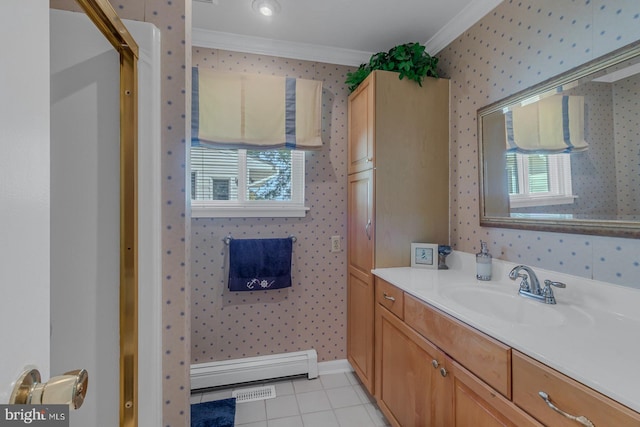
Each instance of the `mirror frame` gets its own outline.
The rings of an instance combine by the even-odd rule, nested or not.
[[[610,68],[640,56],[640,41],[637,41],[558,75],[478,110],[477,115],[478,128],[479,190],[480,226],[488,227],[509,228],[530,230],[631,238],[640,238],[640,221],[597,220],[571,219],[510,218],[485,215],[485,184],[484,179],[485,161],[483,153],[483,136],[482,121],[483,117],[514,103],[518,103],[535,95],[553,90],[560,86],[566,85],[592,76],[597,77],[606,74],[606,70]]]

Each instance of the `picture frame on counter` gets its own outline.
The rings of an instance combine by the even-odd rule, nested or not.
[[[438,269],[438,244],[424,243],[411,243],[411,267],[415,268]]]

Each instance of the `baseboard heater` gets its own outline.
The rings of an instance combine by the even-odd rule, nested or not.
[[[278,354],[197,364],[192,364],[190,370],[191,390],[203,389],[276,378],[300,375],[305,375],[310,379],[318,377],[318,369],[317,354],[315,350],[310,350]]]

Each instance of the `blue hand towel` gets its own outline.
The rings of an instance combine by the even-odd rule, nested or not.
[[[251,291],[286,288],[291,286],[292,239],[287,237],[282,239],[232,239],[229,243],[229,277],[228,286],[231,291]]]

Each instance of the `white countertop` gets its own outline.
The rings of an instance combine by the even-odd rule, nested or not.
[[[475,255],[455,251],[447,259],[450,270],[433,270],[407,267],[374,269],[374,274],[406,292],[531,357],[635,410],[640,413],[640,290],[629,288],[536,268],[534,270],[541,284],[547,279],[566,283],[567,289],[553,289],[558,304],[550,305],[517,295],[519,283],[508,278],[508,273],[516,264],[493,259],[493,281],[478,281],[475,277]],[[491,301],[476,296],[492,295]]]

